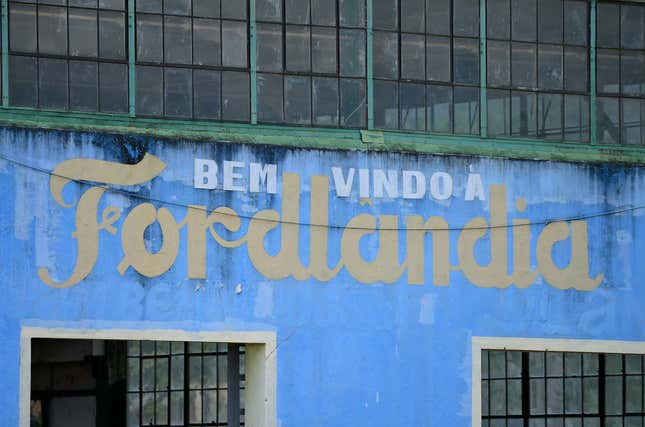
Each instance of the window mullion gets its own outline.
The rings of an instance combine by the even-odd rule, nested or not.
[[[529,352],[522,352],[522,369],[521,373],[522,381],[521,380],[522,388],[522,411],[523,427],[529,427],[530,398],[530,393],[529,370]]]
[[[367,128],[371,130],[374,129],[374,88],[373,65],[374,60],[373,53],[373,0],[367,0],[366,4],[367,10],[367,32],[366,36],[367,50],[367,59],[366,57],[367,67]]]
[[[480,0],[480,136],[484,138],[487,137],[487,91],[486,87],[487,83],[487,31],[486,27],[487,17],[487,0]]]
[[[135,117],[136,113],[135,104],[136,106],[136,48],[135,43],[136,39],[135,37],[136,33],[135,10],[135,0],[128,0],[128,19],[127,17],[128,25],[127,24],[128,32],[128,69],[129,75],[128,82],[129,104],[129,117]]]
[[[596,56],[597,34],[597,0],[591,0],[590,16],[589,20],[590,26],[589,42],[590,42],[589,68],[590,72],[589,86],[590,92],[590,141],[591,145],[597,144],[597,88],[596,84],[597,80],[597,72],[596,65],[597,61]]]
[[[228,344],[227,349],[227,407],[227,427],[240,427],[240,384],[239,361],[239,344]],[[218,387],[218,394],[220,391]]]

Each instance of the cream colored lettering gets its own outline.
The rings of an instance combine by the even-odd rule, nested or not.
[[[141,274],[147,277],[158,277],[170,269],[174,263],[178,253],[179,243],[179,231],[182,226],[178,224],[168,209],[164,208],[156,209],[151,203],[144,203],[135,207],[127,216],[122,226],[122,246],[124,253],[124,257],[117,268],[120,274],[124,274],[127,268],[131,267]],[[159,223],[163,237],[161,249],[155,253],[150,253],[145,244],[145,230],[156,221]]]
[[[563,290],[573,288],[580,291],[590,291],[596,289],[602,281],[603,275],[599,274],[593,279],[589,277],[587,226],[586,221],[573,221],[569,224],[562,222],[549,223],[540,234],[537,244],[537,258],[540,272],[546,281],[556,288]],[[571,252],[569,264],[561,270],[552,260],[552,251],[555,244],[568,238],[571,233]]]
[[[458,256],[461,269],[468,280],[476,286],[488,288],[506,288],[513,282],[512,276],[507,273],[508,265],[508,238],[507,215],[506,186],[492,185],[491,190],[490,212],[491,222],[490,227],[484,218],[479,217],[470,221],[462,232],[458,240]],[[486,266],[481,266],[475,258],[475,244],[488,233],[490,228],[490,261]]]
[[[376,231],[376,217],[366,214],[361,214],[350,220],[346,227],[341,240],[341,251],[343,262],[349,273],[361,283],[370,284],[378,282],[392,283],[401,277],[405,267],[398,262],[398,217],[394,215],[379,215],[379,221],[381,228],[379,232],[379,248],[375,261],[367,261],[361,256],[360,241],[363,237]]]
[[[520,288],[527,288],[538,278],[538,271],[531,271],[531,236],[530,221],[526,219],[515,219],[513,222],[513,281],[516,286]],[[523,213],[526,208],[526,201],[520,198],[516,202],[516,210]]]
[[[299,257],[300,191],[300,175],[291,173],[283,173],[282,219],[279,213],[274,210],[263,210],[254,215],[250,222],[246,238],[248,254],[255,268],[268,279],[274,280],[292,277],[298,280],[306,280],[310,275],[303,265]],[[269,255],[265,247],[265,241],[267,233],[281,225],[281,236],[280,249],[277,255]]]
[[[449,236],[448,225],[445,219],[436,216],[430,218],[424,222],[421,216],[407,216],[406,221],[407,235],[406,264],[408,271],[408,284],[421,285],[425,284],[425,267],[426,263],[425,248],[425,235],[431,232],[432,236],[433,284],[437,286],[448,286],[450,281],[449,240]]]
[[[309,252],[310,256],[309,273],[318,280],[325,282],[330,280],[337,275],[343,265],[341,260],[333,269],[329,269],[328,260],[328,228],[329,202],[328,198],[329,182],[329,178],[325,176],[312,176],[311,181],[310,214],[310,241]]]

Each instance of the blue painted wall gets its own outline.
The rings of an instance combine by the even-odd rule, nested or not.
[[[433,287],[428,268],[425,286],[408,285],[405,273],[396,284],[360,284],[343,269],[332,281],[267,280],[254,269],[243,248],[223,249],[209,238],[207,280],[191,280],[186,278],[186,233],[182,230],[180,252],[172,269],[158,278],[144,278],[130,268],[121,276],[115,268],[123,256],[120,235],[100,234],[100,256],[91,274],[78,285],[67,289],[52,289],[38,279],[37,268],[45,266],[65,278],[72,269],[76,255],[73,208],[64,209],[51,198],[48,171],[71,158],[88,158],[135,164],[148,152],[168,164],[163,173],[148,184],[125,188],[141,196],[174,203],[151,202],[158,207],[166,206],[179,221],[187,210],[182,205],[229,206],[241,215],[251,216],[261,209],[281,209],[280,185],[277,195],[200,190],[193,188],[193,158],[278,164],[278,173],[295,172],[302,176],[301,220],[309,221],[309,176],[331,176],[331,166],[422,171],[428,176],[442,170],[454,178],[454,196],[449,201],[388,199],[372,199],[373,205],[360,206],[356,190],[351,198],[339,199],[330,191],[330,223],[342,225],[359,213],[443,216],[451,227],[460,228],[477,215],[488,218],[490,184],[506,184],[510,218],[526,218],[537,222],[645,205],[643,168],[475,158],[290,149],[236,144],[164,140],[140,137],[1,128],[0,155],[20,163],[0,159],[0,244],[1,262],[0,335],[0,425],[13,426],[18,424],[19,366],[19,338],[21,326],[124,328],[165,328],[193,330],[273,330],[278,336],[278,417],[280,426],[469,426],[471,422],[471,336],[496,336],[644,340],[645,263],[641,261],[645,209],[587,219],[591,276],[602,272],[604,280],[594,291],[557,290],[539,278],[530,288],[484,289],[471,285],[460,271],[451,272],[450,287]],[[488,200],[464,201],[465,182],[469,172],[481,173]],[[117,193],[108,193],[101,203],[119,206],[124,215],[144,200]],[[341,229],[329,229],[330,264],[337,262]],[[378,248],[377,236],[369,236],[361,245],[368,259]],[[568,243],[554,248],[555,263],[566,266]],[[151,250],[160,247],[160,230],[152,226],[147,234]],[[487,238],[476,246],[482,265],[491,256]],[[86,191],[88,185],[70,184],[65,193],[70,200]],[[307,263],[308,231],[300,233],[302,262]],[[527,211],[519,215],[512,207],[519,196],[527,200]],[[455,265],[458,230],[451,233],[451,260]],[[276,251],[280,242],[278,232],[267,240],[268,249]],[[531,227],[534,241],[544,225]],[[400,253],[403,258],[405,234],[400,233]]]

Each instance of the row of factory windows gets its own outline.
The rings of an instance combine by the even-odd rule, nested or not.
[[[376,128],[479,135],[481,125],[481,66],[485,67],[488,135],[528,137],[585,142],[591,137],[590,1],[579,0],[486,0],[486,64],[480,62],[480,0],[373,0],[373,120]],[[137,116],[251,122],[252,84],[257,94],[257,120],[262,123],[359,128],[368,127],[368,49],[366,0],[255,0],[255,21],[257,78],[251,79],[249,3],[244,1],[194,0],[135,0],[135,111]],[[9,105],[16,106],[126,114],[129,110],[128,13],[127,0],[9,0]],[[645,5],[610,2],[597,3],[597,134],[599,143],[645,144]]]

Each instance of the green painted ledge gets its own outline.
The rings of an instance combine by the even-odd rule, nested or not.
[[[46,111],[15,108],[0,108],[0,125],[29,128],[92,131],[111,133],[145,135],[164,138],[187,139],[202,141],[214,140],[273,145],[301,148],[422,153],[444,155],[459,155],[574,162],[645,164],[645,147],[595,145],[525,139],[488,138],[432,134],[416,132],[378,131],[295,127],[150,119],[111,115]]]

